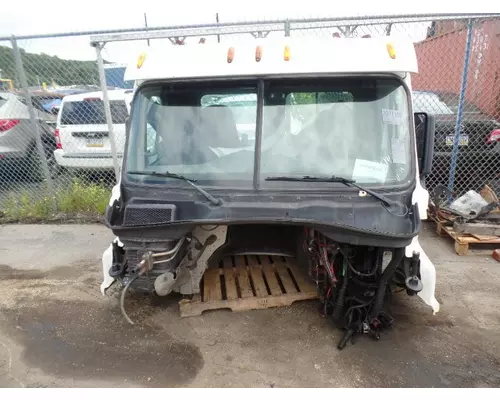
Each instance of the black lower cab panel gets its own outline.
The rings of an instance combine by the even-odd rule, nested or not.
[[[257,254],[274,257],[292,257],[295,265],[316,289],[321,313],[332,320],[335,326],[342,330],[343,334],[336,346],[341,350],[358,335],[363,334],[378,340],[382,329],[392,327],[393,319],[385,310],[384,305],[394,290],[406,290],[408,295],[413,295],[422,290],[419,265],[419,254],[415,253],[410,259],[405,256],[405,248],[359,246],[335,241],[313,228],[287,225],[252,225],[213,226],[199,226],[189,234],[175,241],[158,238],[153,241],[125,240],[123,245],[114,244],[113,263],[109,273],[124,286],[121,299],[122,311],[129,322],[133,323],[126,314],[124,307],[125,294],[128,288],[158,296],[165,296],[176,291],[189,298],[199,296],[202,278],[211,265],[218,265],[228,257],[246,257]],[[242,265],[250,271],[251,266]]]

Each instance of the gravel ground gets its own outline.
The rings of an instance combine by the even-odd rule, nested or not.
[[[397,295],[389,306],[397,324],[376,342],[366,337],[359,337],[356,343],[339,352],[335,347],[341,334],[319,315],[315,301],[306,301],[282,308],[236,313],[224,310],[208,312],[199,317],[179,319],[176,296],[155,302],[146,296],[131,296],[126,306],[136,323],[133,327],[125,323],[119,311],[117,290],[105,297],[100,294],[101,269],[100,258],[113,235],[103,226],[45,226],[13,225],[0,227],[0,387],[163,387],[167,386],[222,387],[373,387],[500,387],[500,265],[491,259],[491,249],[484,252],[472,251],[465,257],[456,257],[451,241],[436,237],[432,224],[425,224],[421,241],[427,253],[436,265],[438,277],[437,295],[442,310],[436,315],[416,297]]]

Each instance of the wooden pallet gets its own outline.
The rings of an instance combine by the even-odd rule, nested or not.
[[[263,255],[247,255],[245,256],[230,256],[222,260],[218,267],[211,267],[206,270],[201,285],[201,295],[196,295],[190,300],[182,300],[180,304],[180,317],[196,316],[201,315],[203,311],[226,308],[236,311],[252,310],[282,306],[287,306],[297,301],[317,298],[317,291],[315,285],[307,280],[296,264],[293,258]]]
[[[454,246],[456,254],[463,256],[467,256],[470,245],[483,244],[500,244],[500,237],[496,236],[492,236],[465,234],[458,233],[453,230],[452,222],[444,220],[438,220],[434,215],[428,215],[436,224],[436,232],[439,236],[444,237],[448,236],[455,240],[455,244]]]

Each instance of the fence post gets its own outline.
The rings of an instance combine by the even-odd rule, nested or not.
[[[31,94],[28,89],[28,84],[19,48],[17,44],[16,36],[12,36],[11,41],[15,62],[16,68],[18,75],[22,93],[25,98],[30,120],[30,123],[34,133],[37,151],[41,164],[43,176],[46,181],[53,211],[56,211],[55,194],[54,187],[50,173],[46,156],[41,137],[37,116],[33,107]]]
[[[117,155],[116,136],[115,138],[114,132],[108,93],[104,70],[104,65],[102,57],[101,50],[104,45],[105,44],[97,43],[93,46],[95,46],[98,65],[100,83],[103,94],[103,98],[104,108],[108,129],[113,163],[115,174],[116,182],[120,182],[120,166],[118,162]]]
[[[469,19],[467,27],[467,35],[465,53],[461,87],[460,91],[458,109],[455,130],[453,149],[450,168],[448,190],[453,193],[455,174],[456,166],[459,150],[459,142],[462,122],[464,101],[466,92],[469,63],[472,40],[472,34],[473,24],[471,19]],[[450,197],[448,200],[451,201]]]

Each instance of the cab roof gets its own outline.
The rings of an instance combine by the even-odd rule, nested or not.
[[[416,53],[413,43],[409,39],[390,37],[371,38],[289,38],[256,40],[255,42],[228,42],[209,44],[178,45],[159,48],[146,48],[132,59],[128,65],[124,77],[126,81],[166,80],[177,79],[274,76],[314,74],[379,73],[395,73],[418,72]],[[257,46],[260,46],[260,61],[256,60]],[[232,62],[228,60],[232,51]],[[290,57],[286,61],[285,52]]]

